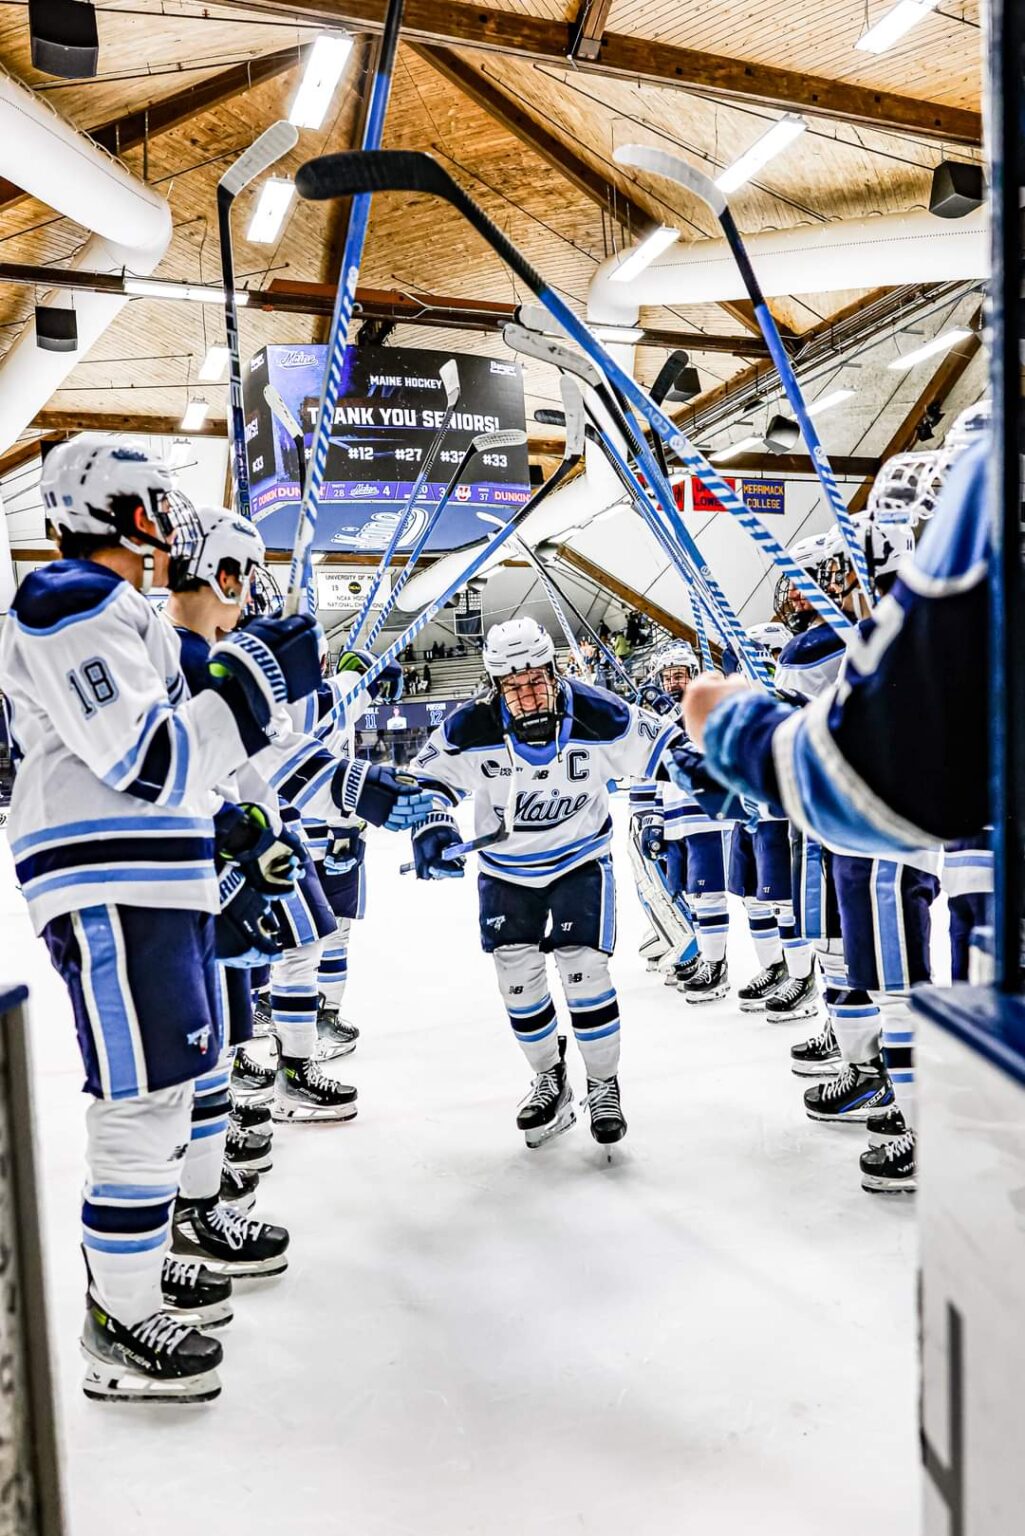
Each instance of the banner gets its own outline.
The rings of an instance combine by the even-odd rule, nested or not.
[[[359,609],[374,577],[374,570],[368,567],[314,567],[316,583],[316,599],[318,609],[333,609],[340,610]],[[386,572],[371,604],[371,608],[380,608],[389,596],[391,589],[391,575]]]
[[[439,370],[450,353],[409,347],[348,347],[330,443],[314,549],[374,553],[384,549],[443,418],[447,404]],[[244,378],[244,413],[253,515],[268,548],[287,549],[292,547],[300,497],[297,454],[293,440],[274,417],[263,396],[268,383],[276,389],[303,429],[304,451],[308,455],[316,423],[327,347],[311,345],[265,347],[250,359]],[[407,548],[426,521],[473,437],[483,432],[526,428],[523,383],[519,363],[460,353],[456,358],[461,388],[453,419],[419,499],[413,526],[398,548]],[[428,553],[445,552],[475,543],[487,530],[475,514],[478,508],[511,513],[529,497],[528,453],[525,445],[474,458],[429,541]]]
[[[782,479],[771,480],[745,475],[742,479],[726,476],[722,477],[727,485],[741,496],[749,510],[759,515],[784,515],[786,503],[786,481]],[[692,504],[694,513],[717,513],[725,510],[715,495],[694,476],[692,480]]]

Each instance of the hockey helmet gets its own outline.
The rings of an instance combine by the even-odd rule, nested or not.
[[[483,654],[484,666],[505,706],[511,733],[526,745],[543,746],[555,740],[561,711],[562,693],[555,666],[555,647],[547,631],[532,618],[519,618],[491,627],[486,638]]]
[[[944,456],[941,452],[933,450],[925,453],[906,453],[893,456],[884,463],[876,477],[868,498],[867,509],[877,524],[914,524],[917,520],[931,518],[942,479],[937,481],[936,472],[940,469]]]
[[[871,580],[875,584],[880,578],[896,573],[900,564],[915,548],[915,540],[912,527],[907,523],[878,522],[870,513],[855,515],[853,521],[864,550]]]
[[[949,428],[944,443],[944,452],[949,457],[960,453],[981,435],[991,431],[992,421],[992,402],[988,399],[984,399],[961,412]]]
[[[40,478],[40,491],[47,516],[58,535],[79,534],[114,542],[151,561],[151,550],[169,551],[174,526],[192,509],[189,500],[176,490],[170,469],[141,450],[94,435],[84,434],[53,448],[46,458]],[[158,528],[156,536],[138,530],[134,521],[139,505]]]
[[[825,592],[835,576],[835,546],[832,529],[796,542],[789,552],[792,559]],[[815,619],[815,611],[812,605],[787,574],[783,572],[778,579],[774,588],[773,605],[779,620],[791,634],[802,633]]]
[[[199,507],[192,510],[180,520],[172,535],[169,583],[172,591],[180,591],[191,581],[206,583],[224,605],[244,607],[254,571],[263,566],[265,551],[263,539],[252,522],[223,508]],[[236,596],[232,596],[224,590],[221,579],[225,575],[234,577],[239,585]]]
[[[241,623],[242,627],[254,619],[279,617],[283,612],[284,598],[276,579],[268,568],[262,564],[253,566],[243,607]]]
[[[688,683],[697,675],[700,669],[698,658],[692,646],[686,641],[675,639],[666,643],[656,652],[651,665],[650,675],[657,680],[664,693],[677,702],[681,702]]]
[[[789,641],[791,637],[789,629],[783,624],[775,621],[770,621],[746,627],[745,633],[752,642],[772,655],[778,654]]]

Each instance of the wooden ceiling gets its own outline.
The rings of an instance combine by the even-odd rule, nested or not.
[[[946,0],[901,44],[879,58],[854,50],[866,16],[866,0],[590,0],[502,0],[501,9],[437,0],[409,0],[386,129],[386,145],[434,152],[582,313],[595,267],[653,219],[678,224],[682,240],[706,240],[716,233],[707,213],[655,181],[635,180],[612,160],[616,145],[638,139],[676,149],[715,174],[786,108],[806,112],[809,131],[733,200],[738,222],[747,233],[926,206],[933,167],[945,156],[979,157],[979,0]],[[303,132],[285,175],[309,156],[352,143],[385,0],[242,0],[235,5],[149,0],[99,4],[100,72],[97,79],[67,82],[40,75],[30,65],[27,7],[0,0],[0,63],[77,126],[93,134],[170,199],[175,235],[157,276],[218,282],[215,186],[226,165],[271,121],[287,112],[308,42],[326,25],[347,25],[361,40],[322,132]],[[174,419],[192,392],[204,394],[223,417],[224,388],[194,383],[207,345],[224,339],[218,307],[134,299],[49,402],[47,421],[73,427],[84,413]],[[515,279],[448,208],[414,198],[376,199],[360,281],[376,288],[506,304],[524,297]],[[297,202],[277,247],[251,246],[243,238],[252,194],[243,194],[236,211],[237,265],[243,283],[334,282],[339,218],[328,206]],[[0,261],[61,267],[80,248],[86,232],[0,183]],[[641,324],[690,335],[746,336],[753,326],[743,306],[682,305],[642,313]],[[249,311],[242,312],[243,350],[318,337],[324,322],[311,315]],[[396,343],[502,354],[497,334],[399,324],[390,337]],[[797,294],[772,303],[780,321],[799,333],[860,298],[857,293]],[[865,398],[877,439],[891,438],[925,381],[919,376],[902,397],[891,380]],[[0,352],[17,336],[38,290],[0,281]],[[705,389],[713,390],[748,366],[751,358],[691,346]],[[557,398],[554,376],[535,366],[527,370],[528,412]],[[638,376],[649,383],[667,354],[657,347],[638,349]],[[851,453],[865,434],[863,421],[836,450]],[[579,21],[585,36],[576,59],[567,59]],[[873,20],[890,0],[867,0]]]

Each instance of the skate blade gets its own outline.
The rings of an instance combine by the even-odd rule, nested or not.
[[[358,1112],[356,1104],[333,1107],[275,1103],[272,1108],[272,1119],[279,1123],[332,1123],[349,1121],[355,1118]]]
[[[829,1063],[803,1063],[791,1061],[791,1070],[793,1074],[802,1077],[835,1077],[839,1070],[839,1058],[837,1061]]]
[[[727,996],[729,989],[727,985],[708,992],[697,995],[686,992],[683,986],[679,988],[688,1004],[694,1006],[699,1006],[721,1000]]]
[[[323,1041],[318,1042],[316,1054],[317,1059],[323,1061],[332,1061],[353,1053],[358,1043],[354,1040],[341,1044],[335,1043],[329,1044]]]
[[[787,1024],[816,1016],[818,1012],[818,1004],[813,1002],[794,1010],[783,1013],[772,1011],[766,1008],[766,1019],[772,1023]]]
[[[223,1204],[239,1215],[247,1215],[254,1207],[256,1203],[256,1192],[234,1199],[222,1199],[219,1203]]]
[[[174,1319],[183,1325],[204,1331],[208,1331],[226,1327],[233,1321],[234,1313],[230,1301],[191,1309],[177,1308],[169,1304],[165,1299],[164,1308]]]
[[[270,1171],[273,1166],[273,1152],[269,1151],[255,1158],[243,1159],[227,1159],[231,1166],[242,1172],[257,1172],[262,1174]]]
[[[766,999],[754,1000],[738,1000],[738,1006],[740,1011],[746,1013],[764,1013],[766,1006]]]
[[[255,1107],[262,1107],[270,1104],[274,1093],[273,1084],[269,1087],[258,1087],[230,1082],[230,1092],[234,1097],[248,1105]]]
[[[899,1182],[874,1175],[862,1175],[862,1188],[867,1192],[875,1194],[896,1195],[913,1194],[917,1192],[917,1177]]]
[[[881,1106],[854,1109],[841,1115],[822,1113],[806,1107],[807,1117],[817,1123],[824,1124],[839,1125],[854,1124],[863,1126],[870,1114],[876,1113]]]
[[[88,1366],[82,1385],[84,1394],[94,1401],[189,1405],[205,1403],[217,1399],[222,1389],[217,1371],[211,1371],[189,1377],[158,1381],[103,1360],[93,1354],[85,1345],[80,1348]]]
[[[179,1257],[194,1260],[198,1258],[211,1272],[237,1280],[251,1278],[268,1278],[284,1272],[288,1267],[288,1259],[285,1253],[262,1260],[248,1260],[222,1259],[205,1253],[199,1254],[193,1251],[178,1253],[172,1245],[172,1253]]]
[[[525,1143],[528,1149],[535,1150],[539,1149],[570,1129],[576,1122],[575,1112],[571,1110],[567,1116],[561,1116],[551,1125],[543,1128],[524,1130]]]

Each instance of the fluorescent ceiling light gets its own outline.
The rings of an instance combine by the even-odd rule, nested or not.
[[[840,388],[816,400],[808,409],[809,417],[814,417],[821,415],[854,396],[856,392],[852,389]]]
[[[969,338],[972,333],[965,329],[954,329],[942,333],[915,350],[890,362],[889,369],[893,371],[907,371],[924,361],[948,350],[955,345]]]
[[[335,34],[318,36],[309,55],[302,79],[287,119],[298,128],[318,129],[322,124],[332,97],[353,48],[352,36]]]
[[[939,0],[901,0],[875,24],[863,33],[854,46],[858,50],[878,55],[888,50],[937,6]]]
[[[765,440],[761,437],[751,436],[742,439],[721,450],[715,452],[712,457],[715,462],[722,462],[762,446]]]
[[[644,335],[643,329],[635,327],[598,324],[592,327],[595,335],[601,340],[612,343],[634,343],[640,341]]]
[[[290,179],[271,177],[263,184],[245,236],[250,243],[272,244],[278,237],[287,212],[295,193],[294,183]]]
[[[126,277],[124,281],[124,291],[132,296],[172,299],[203,303],[224,303],[226,295],[223,287]],[[243,307],[248,304],[248,293],[244,290],[238,290],[235,297],[237,307]]]
[[[611,281],[621,283],[630,282],[643,272],[661,253],[675,243],[678,237],[678,231],[668,226],[662,225],[653,230],[637,245],[633,248],[611,275]]]
[[[185,409],[180,425],[180,429],[185,432],[200,430],[203,426],[209,411],[209,404],[205,400],[195,399],[189,401]]]
[[[732,164],[723,171],[715,183],[722,192],[729,193],[735,191],[755,176],[759,170],[779,154],[806,130],[807,124],[799,114],[786,114],[755,142]]]
[[[215,345],[208,348],[206,355],[198,373],[199,380],[205,382],[219,382],[223,379],[229,363],[229,349],[225,346]]]

